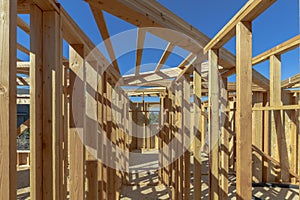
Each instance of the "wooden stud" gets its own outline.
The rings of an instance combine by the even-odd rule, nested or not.
[[[42,149],[43,137],[43,31],[43,14],[39,7],[33,4],[30,8],[31,18],[30,27],[31,31],[30,44],[31,49],[30,52],[30,95],[31,95],[30,99],[31,103],[30,110],[30,131],[31,135],[30,140],[30,158],[30,167],[31,165],[30,174],[30,184],[31,182],[30,198],[34,200],[43,199],[43,153]]]
[[[190,198],[190,184],[191,180],[190,175],[190,159],[191,155],[190,151],[190,147],[191,143],[190,142],[191,138],[190,123],[191,118],[190,107],[190,79],[189,74],[186,74],[184,79],[182,81],[182,93],[183,91],[182,100],[182,125],[183,145],[183,149],[185,150],[184,155],[184,198],[185,200],[189,200]]]
[[[263,115],[263,111],[254,111],[252,114],[252,144],[256,146],[262,150],[263,148],[263,134],[262,136],[263,130],[263,122],[264,124]],[[252,158],[253,162],[252,166],[253,172],[252,170],[253,177],[253,181],[256,182],[262,182],[262,167],[263,169],[262,157],[257,153],[253,152]],[[263,93],[259,92],[253,92],[253,107],[259,107],[263,105]]]
[[[0,199],[16,199],[16,132],[17,128],[16,111],[16,51],[17,43],[16,45],[17,8],[16,1],[9,0],[7,1],[2,1],[0,5],[1,18],[0,21],[0,32],[1,44],[0,53],[1,57],[0,62],[0,101],[1,105],[0,110],[1,115],[0,120],[0,135],[1,139],[0,144],[0,161],[1,165],[0,172]]]
[[[63,172],[62,168],[63,164],[61,156],[62,148],[61,138],[62,128],[61,124],[62,120],[62,38],[59,14],[54,11],[44,11],[43,14],[43,67],[43,130],[43,199],[61,199],[62,179]]]
[[[85,199],[85,178],[84,174],[85,158],[85,148],[82,139],[81,139],[78,131],[81,130],[83,131],[84,125],[85,102],[84,93],[84,79],[83,75],[84,69],[84,60],[85,50],[83,45],[73,45],[69,47],[70,49],[70,89],[71,87],[70,96],[70,152],[70,199]],[[75,102],[72,96],[74,90],[77,90],[78,96]],[[74,86],[75,79],[79,81],[76,88]],[[75,113],[77,119],[75,122]],[[77,108],[77,111],[72,109]]]
[[[97,98],[96,93],[97,95],[98,79],[98,68],[93,66],[86,62],[84,65],[84,69],[85,97],[85,112],[84,127],[84,131],[83,135],[85,143],[86,151],[86,179],[87,185],[86,183],[87,188],[86,199],[93,200],[97,199],[98,191],[97,171],[98,165],[97,156],[98,142],[97,144],[98,138],[98,134],[97,129],[98,131],[97,118]],[[93,65],[97,67],[97,64]]]
[[[220,199],[224,199],[224,200],[228,199],[228,186],[229,178],[228,180],[229,168],[229,162],[228,164],[229,158],[229,133],[228,128],[229,130],[229,124],[228,113],[225,111],[228,106],[228,101],[227,78],[223,78],[220,86],[221,100],[220,98],[221,106],[221,119],[220,117],[221,125],[221,136],[220,141],[221,139],[220,154],[220,187],[219,191]]]
[[[237,178],[237,199],[252,199],[252,153],[251,149],[252,139],[252,93],[251,89],[252,77],[252,65],[251,61],[252,57],[252,27],[251,22],[239,22],[236,27],[236,42],[237,62],[236,60],[237,76],[236,78],[237,82],[237,89],[236,93],[237,99],[236,126],[237,154],[236,158],[237,162],[237,170],[236,174]]]
[[[210,184],[209,195],[210,199],[214,199],[215,200],[219,199],[219,138],[220,134],[219,115],[219,94],[220,96],[219,87],[219,82],[218,59],[218,50],[209,50],[208,56],[209,68],[209,132],[210,136],[209,143],[209,147],[210,151],[209,156],[210,171],[209,174],[209,186]]]

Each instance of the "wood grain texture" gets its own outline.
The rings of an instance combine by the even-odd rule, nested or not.
[[[1,136],[0,145],[0,161],[1,165],[0,172],[0,199],[16,199],[16,133],[17,129],[16,114],[16,51],[17,43],[16,45],[17,8],[16,1],[10,0],[5,1],[1,1],[0,6],[1,17],[0,22],[0,98],[0,105],[1,103],[0,112],[0,138]]]
[[[251,89],[252,77],[252,65],[251,61],[252,57],[252,29],[251,22],[238,22],[236,29],[236,40],[237,66],[237,75],[236,79],[237,83],[236,100],[237,104],[236,121],[236,134],[237,154],[236,158],[237,162],[237,169],[236,173],[237,179],[237,199],[252,199],[252,153],[251,149],[252,139],[252,93]]]

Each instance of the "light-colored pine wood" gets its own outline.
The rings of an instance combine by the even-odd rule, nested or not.
[[[254,57],[252,60],[252,64],[254,65],[258,64],[267,60],[273,55],[280,55],[292,50],[298,47],[299,47],[300,41],[300,35],[298,35],[294,37],[267,51]]]
[[[142,59],[142,55],[144,46],[145,36],[146,38],[146,33],[144,29],[138,29],[137,32],[137,41],[136,58],[136,64],[135,75],[139,75],[140,73],[140,68]]]
[[[236,33],[235,31],[237,26],[239,22],[244,21],[252,21],[262,13],[275,2],[277,1],[275,0],[249,0],[235,15],[216,35],[204,48],[204,52],[208,52],[208,50],[215,48],[219,48],[221,47],[233,37]]]
[[[119,74],[120,72],[117,60],[112,43],[110,39],[110,37],[106,23],[104,16],[102,11],[99,12],[97,11],[92,7],[90,7],[95,19],[97,25],[105,45],[110,58],[112,64]]]
[[[96,93],[97,95],[98,73],[98,68],[95,68],[87,62],[84,65],[85,75],[84,79],[85,87],[85,105],[84,134],[84,142],[86,149],[86,167],[85,171],[86,175],[86,180],[87,192],[86,199],[93,200],[97,199],[98,191],[98,185],[97,176],[98,178],[97,171],[98,173],[97,167],[98,161],[97,163],[98,136],[97,129],[98,131],[97,116],[97,98]],[[96,63],[94,66],[97,66]]]
[[[1,41],[0,48],[0,57],[1,55],[0,64],[0,101],[1,105],[0,110],[1,115],[0,118],[0,135],[1,139],[0,144],[0,161],[1,165],[0,172],[0,199],[16,199],[16,156],[17,158],[16,149],[16,133],[17,129],[16,110],[16,50],[17,46],[16,42],[17,8],[16,1],[9,0],[7,1],[2,1],[0,7],[1,16],[0,23],[0,37]]]
[[[280,105],[278,106],[271,106],[257,107],[253,107],[253,109],[251,110],[256,111],[273,111],[288,110],[299,110],[300,108],[300,106],[298,105]]]
[[[209,60],[208,59],[209,67],[209,124],[209,136],[210,138],[209,151],[210,149],[209,158],[210,169],[209,174],[209,182],[210,186],[209,193],[209,197],[211,200],[215,200],[219,199],[219,144],[220,128],[219,119],[220,121],[219,114],[219,99],[220,95],[219,82],[218,59],[218,50],[209,50],[208,56]]]
[[[190,151],[191,139],[191,132],[190,127],[191,129],[190,123],[191,119],[190,106],[190,79],[189,74],[186,74],[184,79],[182,81],[182,94],[183,92],[182,99],[182,124],[183,144],[183,149],[187,148],[184,153],[184,198],[185,200],[189,200],[190,198],[190,184],[191,180],[190,175],[190,169],[191,155]]]
[[[70,199],[84,199],[85,193],[85,177],[84,173],[85,159],[85,148],[82,140],[79,134],[79,130],[83,131],[84,125],[84,115],[85,111],[84,94],[84,81],[83,74],[84,70],[83,68],[85,51],[84,46],[79,44],[70,46],[69,54],[70,58],[70,89],[71,87],[70,95],[72,98],[74,90],[77,90],[78,96],[76,99],[70,98],[70,128],[69,132],[70,136],[70,193]],[[79,79],[76,88],[74,88],[75,78]],[[75,118],[75,114],[77,119],[75,124]],[[77,109],[78,110],[72,110]]]
[[[221,133],[220,144],[221,142],[220,151],[220,190],[219,188],[220,199],[228,200],[228,191],[229,190],[228,186],[229,178],[228,180],[229,168],[229,130],[228,132],[229,126],[228,113],[225,111],[228,106],[228,101],[227,78],[223,78],[221,83],[220,84],[221,112],[221,116],[220,120],[221,124]]]
[[[166,48],[165,49],[165,50],[160,59],[155,69],[155,72],[161,71],[160,70],[163,66],[167,60],[170,55],[171,55],[172,51],[173,50],[175,46],[171,43],[169,42]]]
[[[30,164],[31,168],[30,173],[30,179],[31,185],[30,198],[34,200],[42,199],[43,197],[43,155],[42,147],[43,139],[43,23],[43,16],[42,12],[39,7],[33,4],[30,8],[31,19],[30,26],[31,31],[30,44],[31,49],[30,58],[30,96],[31,103],[30,110],[30,135],[31,133],[30,142],[30,158]]]
[[[290,77],[287,79],[281,82],[281,87],[284,88],[288,88],[292,87],[298,83],[300,82],[300,74],[297,74],[297,75]]]
[[[158,2],[154,1],[142,0],[123,0],[121,4],[118,0],[105,1],[101,0],[101,4],[96,0],[87,0],[88,3],[94,6],[98,9],[102,9],[138,27],[150,27],[149,32],[163,39],[172,43],[176,46],[180,47],[196,54],[203,52],[199,47],[198,42],[201,46],[205,46],[210,40],[210,38],[195,28],[163,6]],[[220,51],[220,64],[225,67],[231,67],[235,66],[234,57],[230,52],[222,48]],[[154,29],[151,27],[162,27],[171,29],[177,31],[178,31],[190,37],[184,38],[176,32],[172,32],[168,31],[167,35],[165,30],[160,28]],[[194,38],[197,43],[193,42],[188,38]],[[147,16],[146,14],[142,11],[147,11]]]
[[[236,94],[237,98],[236,125],[236,135],[237,153],[236,157],[237,163],[237,169],[236,173],[237,179],[237,199],[252,199],[252,154],[251,150],[252,138],[252,93],[251,89],[252,75],[252,65],[251,61],[252,57],[252,27],[251,22],[239,22],[236,27],[236,47],[237,61],[236,65],[237,69],[237,75],[236,79],[237,83],[237,89]]]
[[[57,199],[61,198],[62,180],[62,157],[61,159],[62,144],[60,138],[62,131],[61,127],[62,117],[62,39],[59,14],[54,11],[43,11],[43,68],[44,66],[43,75],[43,199]]]
[[[202,86],[201,74],[199,73],[199,69],[195,68],[193,75],[194,87],[194,116],[193,114],[194,122],[194,126],[193,128],[195,140],[194,138],[194,153],[193,151],[194,159],[194,200],[201,200],[202,189],[201,188],[201,172],[202,174],[201,165],[201,147],[203,142],[202,138],[203,130],[201,129],[202,125],[202,121],[201,112],[202,112],[201,107],[201,100],[202,94],[201,90]]]
[[[262,150],[263,148],[263,121],[263,111],[254,111],[256,112],[252,112],[252,116],[253,120],[252,125],[252,144],[256,146]],[[256,182],[262,182],[262,157],[258,154],[254,152],[252,156],[253,164],[252,169],[253,167],[253,181]],[[263,105],[263,93],[257,92],[253,92],[253,107],[259,107]]]
[[[264,111],[263,114],[263,120],[264,118],[263,127],[263,151],[266,155],[270,155],[270,125],[269,121],[270,117],[270,112],[268,111]],[[266,158],[263,158],[262,178],[262,180],[265,182],[269,181],[268,180],[268,169],[269,163]],[[264,93],[263,98],[263,105],[265,106],[269,105],[269,93]]]

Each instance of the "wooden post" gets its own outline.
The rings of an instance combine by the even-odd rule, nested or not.
[[[0,8],[1,15],[0,24],[1,51],[0,68],[0,111],[1,115],[0,120],[0,161],[1,165],[0,170],[0,199],[16,199],[16,156],[17,158],[16,149],[16,134],[17,130],[16,117],[16,50],[17,46],[16,41],[17,12],[17,2],[13,0],[1,1]]]
[[[62,39],[60,17],[56,11],[44,11],[43,14],[43,55],[43,199],[58,199],[62,198],[61,196],[63,181],[63,159],[61,156],[63,146],[60,135],[63,133],[62,128],[62,74]]]
[[[108,139],[110,139],[113,145],[116,145],[116,131],[114,126],[113,125],[112,106],[113,83],[113,82],[111,78],[112,77],[108,77],[107,82],[107,130],[107,135]],[[108,169],[108,183],[107,181],[108,187],[108,199],[116,199],[116,184],[115,186],[116,180],[116,172],[115,168],[112,167],[114,166],[109,166]],[[115,150],[110,147],[109,147],[107,151],[108,158],[108,162],[115,163],[116,158],[115,155]]]
[[[275,179],[278,181],[281,179],[282,181],[287,182],[289,181],[289,174],[287,169],[289,169],[289,165],[287,149],[284,130],[282,111],[272,111],[272,121],[271,144],[271,156],[280,161],[280,166],[281,170],[274,172]],[[282,105],[281,100],[281,63],[280,56],[272,55],[270,58],[270,106],[278,106]]]
[[[183,149],[185,150],[184,154],[184,198],[185,200],[189,200],[190,198],[190,181],[191,183],[190,176],[190,159],[191,155],[190,153],[190,149],[189,149],[191,144],[190,142],[191,138],[190,123],[191,118],[190,111],[190,79],[189,74],[185,74],[183,79],[182,82],[182,93],[183,91],[182,100],[182,125],[183,145]],[[187,148],[185,151],[186,146]]]
[[[201,172],[202,174],[201,165],[201,148],[203,140],[202,141],[201,134],[202,119],[201,114],[201,103],[202,91],[201,93],[202,84],[201,75],[197,68],[196,67],[193,74],[194,88],[194,135],[195,139],[194,143],[194,200],[201,200],[201,190],[202,192],[201,183]]]
[[[109,191],[108,184],[108,167],[106,163],[108,163],[108,151],[107,147],[108,145],[106,141],[103,141],[102,145],[103,153],[102,151],[103,157],[103,166],[102,173],[103,179],[102,186],[103,184],[102,197],[104,199],[108,199],[108,189]],[[107,89],[107,84],[108,86],[107,79],[107,75],[105,71],[103,74],[102,82],[103,94],[102,92],[103,98],[102,108],[103,110],[103,137],[107,137],[108,127],[107,112],[108,108]]]
[[[86,197],[87,200],[94,200],[98,198],[98,183],[97,179],[98,175],[98,169],[97,171],[98,165],[97,157],[98,141],[98,135],[97,131],[98,127],[97,120],[97,96],[96,96],[98,85],[97,86],[98,76],[98,69],[97,65],[94,61],[90,64],[86,62],[84,66],[85,73],[84,77],[85,83],[85,109],[84,132],[86,152],[86,179],[87,185],[86,183],[87,188]]]
[[[97,152],[98,158],[98,200],[103,200],[104,198],[103,194],[104,189],[103,170],[103,145],[102,137],[104,133],[103,110],[103,78],[102,76],[98,74],[98,85],[97,90],[98,96],[97,100],[98,104],[97,107],[98,111],[97,114],[98,128],[99,126],[98,133],[98,154]]]
[[[252,199],[252,83],[252,27],[251,22],[239,22],[236,27],[236,70],[237,74],[236,81],[237,86],[236,87],[237,107],[236,118],[236,123],[237,157],[236,155],[237,163],[237,170],[236,174],[237,178],[236,185],[237,183],[237,199]]]
[[[227,78],[223,78],[222,81],[223,85],[220,90],[221,96],[220,102],[221,102],[221,132],[221,137],[220,158],[220,189],[219,193],[220,195],[220,199],[227,200],[228,198],[228,182],[229,162],[228,164],[229,158],[229,130],[228,132],[229,126],[229,122],[228,113],[225,111],[228,107],[228,99],[227,82]]]
[[[30,99],[31,103],[30,108],[30,184],[30,199],[38,200],[43,198],[43,153],[42,149],[43,137],[43,13],[37,5],[33,4],[30,7],[30,52],[30,64],[31,62],[30,71]]]
[[[263,126],[264,122],[263,117],[263,112],[265,111],[253,111],[252,115],[253,119],[252,128],[252,143],[261,150],[263,151],[263,134],[262,136],[263,130]],[[253,171],[253,181],[256,182],[262,182],[262,171],[263,167],[262,158],[257,152],[253,152],[253,167],[252,165]],[[263,93],[259,92],[253,92],[253,107],[262,107],[263,105]]]
[[[70,60],[70,116],[70,178],[70,199],[85,199],[85,177],[84,173],[85,159],[85,148],[82,140],[79,135],[78,131],[81,130],[83,131],[84,125],[85,104],[84,91],[84,79],[83,75],[84,69],[84,45],[71,45],[70,48],[70,54],[69,52]],[[72,96],[75,89],[79,95],[73,99]],[[74,82],[77,77],[78,82],[76,89],[74,86]],[[74,115],[76,115],[77,120],[75,121]],[[72,109],[77,109],[77,112]]]
[[[263,150],[266,155],[270,155],[270,119],[270,112],[268,111],[264,111],[263,120],[264,120],[263,129]],[[263,158],[263,162],[262,177],[262,181],[267,182],[269,177],[269,167],[271,163],[265,158]],[[269,92],[263,94],[263,104],[264,106],[268,106],[269,104]]]
[[[209,175],[209,182],[210,190],[209,194],[211,200],[215,200],[219,199],[219,146],[220,128],[219,105],[219,82],[218,59],[218,50],[209,50],[208,56],[209,74],[209,127],[210,141],[209,150],[210,148],[209,159],[210,168]]]

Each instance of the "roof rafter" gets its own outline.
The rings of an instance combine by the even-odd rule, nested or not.
[[[116,70],[120,73],[120,70],[117,61],[116,57],[110,37],[106,23],[103,13],[103,12],[101,9],[100,11],[95,9],[94,7],[90,5],[91,10],[93,14],[97,25],[103,40],[107,50],[112,63],[112,64]]]
[[[168,58],[172,52],[175,46],[171,43],[169,42],[165,50],[156,67],[155,72],[161,71],[160,70],[163,66]]]
[[[136,62],[135,75],[139,75],[140,73],[140,69],[142,58],[144,43],[146,35],[146,31],[143,29],[138,28],[137,35],[137,43],[136,58]]]

